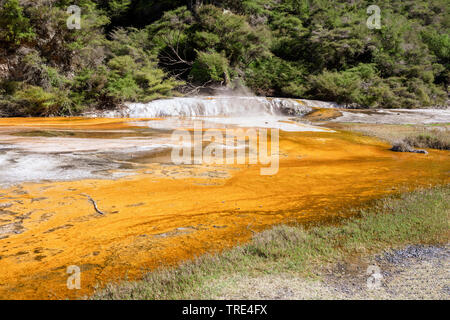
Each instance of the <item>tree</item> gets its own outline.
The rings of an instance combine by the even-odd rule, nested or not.
[[[28,18],[24,16],[23,12],[23,8],[19,4],[18,0],[6,0],[2,6],[2,10],[0,12],[0,41],[5,42],[9,45],[13,45],[15,46],[20,45],[21,42],[25,41],[29,41],[33,39],[35,35],[31,26]]]

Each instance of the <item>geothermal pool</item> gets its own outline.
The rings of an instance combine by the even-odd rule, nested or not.
[[[429,155],[391,152],[387,143],[359,134],[328,129],[325,124],[318,126],[302,122],[300,118],[314,106],[325,107],[317,102],[282,99],[248,98],[207,98],[197,99],[181,98],[131,106],[123,110],[77,118],[17,119],[0,119],[0,271],[0,299],[27,298],[60,299],[81,297],[92,293],[95,287],[125,278],[134,279],[157,267],[171,266],[207,252],[217,252],[250,239],[253,233],[279,223],[320,221],[347,214],[348,208],[361,206],[374,199],[406,190],[449,182],[450,163],[448,151],[429,150]],[[279,129],[279,169],[275,175],[261,175],[262,164],[174,164],[170,152],[181,143],[170,138],[174,130],[192,130],[199,122],[205,130],[223,132],[228,129]],[[67,266],[78,265],[82,272],[80,290],[68,290],[67,285]],[[441,114],[432,121],[450,122],[446,114]],[[93,199],[103,214],[98,213],[89,199]],[[428,121],[431,115],[425,114],[422,121]],[[239,142],[234,148],[247,148]],[[351,121],[351,115],[344,114],[346,121]]]

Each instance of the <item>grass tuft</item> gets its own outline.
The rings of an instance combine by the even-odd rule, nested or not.
[[[441,131],[437,130],[434,130],[429,133],[425,134],[421,134],[414,136],[410,136],[404,139],[404,142],[412,146],[422,148],[430,148],[442,150],[450,150],[450,138],[449,133],[445,134]]]

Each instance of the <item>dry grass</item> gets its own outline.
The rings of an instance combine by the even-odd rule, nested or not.
[[[370,209],[362,210],[355,217],[342,221],[338,224],[313,226],[307,229],[302,226],[288,226],[282,225],[255,235],[250,243],[240,246],[217,255],[205,255],[193,261],[188,261],[174,269],[162,269],[151,272],[141,281],[112,284],[94,294],[91,299],[203,299],[217,296],[212,282],[238,276],[251,277],[266,274],[294,273],[302,276],[316,274],[322,266],[342,260],[350,256],[358,256],[370,254],[389,248],[410,244],[441,244],[448,243],[449,237],[448,219],[450,210],[450,185],[408,193],[395,197],[391,197],[377,201]]]
[[[403,144],[405,150],[415,148],[430,148],[442,150],[450,150],[450,124],[432,125],[401,125],[379,124],[340,124],[331,124],[330,127],[343,130],[358,132],[368,136],[372,136],[377,137],[390,143],[393,145],[398,144]],[[402,149],[400,145],[398,149]]]
[[[413,136],[410,136],[404,139],[404,142],[412,146],[422,148],[430,148],[442,150],[450,150],[450,132],[447,131],[434,130],[426,134],[421,134]]]

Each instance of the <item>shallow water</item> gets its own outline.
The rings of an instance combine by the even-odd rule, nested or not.
[[[94,178],[107,178],[118,173],[111,170],[124,168],[124,162],[133,163],[135,158],[139,158],[141,163],[150,163],[155,162],[154,158],[177,145],[171,140],[171,133],[176,129],[184,129],[189,130],[194,127],[194,123],[200,123],[203,129],[215,129],[244,127],[245,128],[274,128],[286,131],[297,132],[307,131],[314,132],[332,132],[328,129],[297,123],[284,116],[266,116],[251,117],[192,117],[188,118],[172,117],[161,119],[130,119],[126,120],[100,119],[84,119],[74,118],[72,122],[67,119],[56,118],[53,122],[48,119],[12,119],[0,121],[0,187],[23,182],[38,182],[44,180],[55,181],[60,180],[65,181],[70,180]],[[135,174],[133,172],[122,171],[120,175]]]
[[[86,119],[82,118],[26,119],[0,119],[0,199],[0,298],[75,298],[92,292],[94,287],[123,277],[136,278],[155,267],[172,265],[206,252],[216,252],[250,239],[252,233],[279,223],[318,221],[349,213],[347,209],[389,194],[449,182],[450,164],[448,151],[429,150],[429,155],[390,152],[389,145],[375,139],[356,134],[302,124],[288,117],[264,115],[250,119],[244,116],[148,119]],[[170,134],[174,128],[192,129],[195,120],[201,120],[204,129],[211,128],[219,130],[236,127],[280,128],[280,170],[275,176],[261,176],[260,165],[174,165],[170,158]],[[82,269],[82,289],[73,291],[66,288],[66,267],[77,264]],[[96,200],[98,207],[106,214],[98,215],[86,195]]]

